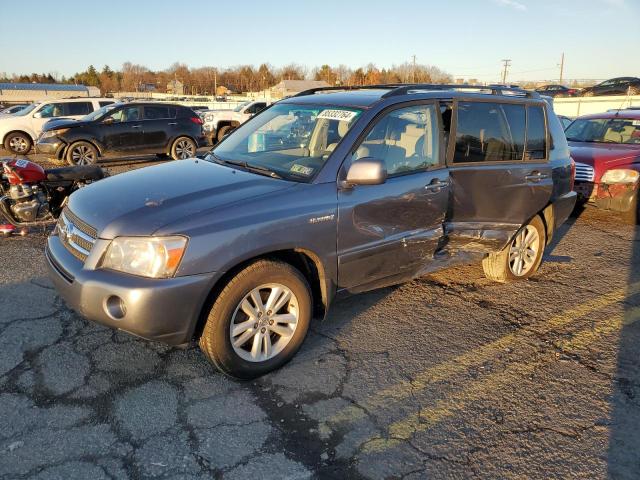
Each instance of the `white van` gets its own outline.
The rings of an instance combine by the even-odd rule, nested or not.
[[[79,119],[92,112],[106,105],[115,103],[115,99],[105,98],[97,98],[81,97],[83,98],[54,99],[37,102],[10,116],[0,118],[0,138],[5,149],[13,153],[22,155],[27,154],[42,131],[43,125],[51,119],[61,117],[75,119]]]

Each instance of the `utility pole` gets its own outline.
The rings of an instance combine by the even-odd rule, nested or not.
[[[415,83],[415,79],[416,63],[416,54],[412,55],[413,64],[412,67],[412,83]]]
[[[502,84],[505,85],[506,85],[507,70],[510,65],[511,67],[511,59],[503,59],[502,61],[504,65],[504,67],[502,75]]]
[[[562,84],[563,80],[564,62],[564,56],[565,58],[564,51],[561,56],[561,62],[559,66],[560,68],[559,83]]]

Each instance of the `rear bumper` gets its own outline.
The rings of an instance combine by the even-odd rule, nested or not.
[[[145,338],[179,346],[190,341],[203,306],[212,287],[214,274],[208,274],[162,279],[149,279],[101,269],[91,270],[85,269],[83,263],[72,255],[64,246],[56,235],[51,235],[47,241],[46,254],[49,275],[57,290],[68,306],[89,320]],[[119,310],[113,309],[113,305],[125,307]],[[121,312],[125,313],[118,319]]]
[[[577,199],[577,195],[576,192],[572,191],[557,198],[553,203],[553,215],[555,222],[555,229],[562,225],[568,218],[573,210],[574,210]]]

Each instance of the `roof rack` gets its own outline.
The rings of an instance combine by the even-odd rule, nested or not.
[[[407,84],[397,83],[395,84],[386,84],[355,86],[321,87],[306,90],[298,93],[294,97],[304,96],[326,91],[343,91],[369,89],[386,89],[390,90],[381,97],[385,98],[395,96],[408,94],[412,91],[423,90],[435,90],[439,91],[450,90],[464,90],[489,91],[493,95],[502,95],[509,94],[527,97],[528,98],[541,98],[538,92],[526,90],[519,87],[506,86],[502,85],[470,85],[448,84],[427,84],[419,83]]]

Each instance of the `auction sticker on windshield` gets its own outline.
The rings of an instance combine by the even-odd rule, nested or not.
[[[301,174],[307,176],[309,176],[313,173],[314,169],[313,168],[297,164],[294,164],[290,169],[290,171]]]
[[[359,112],[352,111],[348,110],[332,109],[323,110],[316,118],[321,119],[327,119],[332,120],[345,121],[349,122],[357,116]]]

